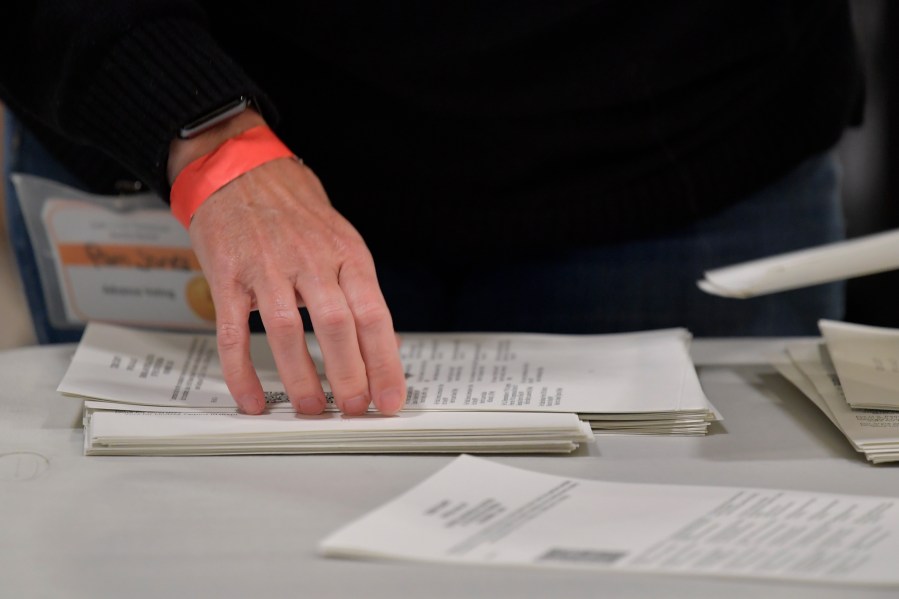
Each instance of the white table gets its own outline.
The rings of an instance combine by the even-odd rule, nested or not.
[[[177,458],[82,457],[78,401],[59,396],[54,390],[74,350],[72,345],[27,348],[0,353],[0,596],[5,597],[367,597],[659,597],[796,598],[897,597],[897,590],[701,578],[487,567],[468,567],[323,559],[315,554],[317,542],[344,522],[361,515],[416,484],[453,459],[439,456],[268,456]],[[499,457],[500,462],[561,475],[617,481],[775,487],[812,491],[899,496],[899,468],[870,466],[815,407],[765,363],[765,354],[782,346],[779,340],[702,340],[695,342],[694,355],[705,390],[726,420],[705,438],[602,437],[577,455],[561,457]]]

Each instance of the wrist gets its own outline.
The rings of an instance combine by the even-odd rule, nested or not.
[[[210,151],[196,158],[181,169],[174,178],[171,189],[170,204],[172,214],[188,230],[194,213],[212,194],[243,174],[273,160],[295,156],[266,125],[262,124],[244,130],[225,139]]]
[[[185,167],[199,158],[209,154],[215,150],[226,141],[254,127],[265,125],[265,121],[259,113],[251,108],[189,139],[174,139],[170,145],[167,172],[169,182],[171,185]]]

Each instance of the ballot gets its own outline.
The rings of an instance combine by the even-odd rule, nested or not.
[[[746,298],[892,270],[899,268],[899,229],[773,256],[707,271],[697,285],[704,291],[714,295],[733,298]]]
[[[899,498],[740,487],[639,484],[589,480],[532,472],[464,454],[411,490],[332,533],[319,544],[320,554],[331,558],[382,559],[537,568],[573,568],[627,572],[791,580],[817,584],[876,585],[899,586],[899,572],[894,563],[899,551]]]
[[[899,330],[826,320],[820,320],[819,325],[823,339],[790,341],[782,354],[769,356],[771,364],[810,399],[846,437],[854,448],[875,464],[899,461],[899,376],[896,371],[899,360]]]
[[[773,358],[772,363],[778,371],[804,393],[832,422],[842,432],[857,451],[862,452],[869,461],[875,464],[899,461],[899,412],[883,410],[859,409],[853,408],[848,404],[841,384],[828,353],[826,344],[819,341],[798,341],[788,345],[781,359]]]
[[[863,325],[821,319],[818,325],[826,342],[829,355],[832,360],[849,405],[854,408],[899,410],[899,330],[891,328]]]
[[[511,413],[485,412],[404,412],[394,416],[371,414],[349,417],[333,412],[310,416],[279,412],[258,416],[229,413],[201,413],[155,412],[144,410],[112,410],[89,401],[85,407],[84,428],[84,455],[202,455],[372,453],[499,453],[508,454],[531,453],[571,453],[582,444],[593,440],[592,430],[573,414],[528,412]]]
[[[402,414],[421,412],[466,412],[481,413],[574,415],[597,431],[612,433],[665,434],[704,434],[716,416],[703,391],[689,353],[690,333],[683,328],[609,335],[551,335],[512,333],[402,333],[400,352],[407,379],[407,402]],[[154,422],[154,431],[165,437],[164,414],[180,414],[177,419],[198,423],[206,413],[208,423],[238,415],[237,407],[225,384],[213,334],[152,331],[90,322],[58,389],[63,394],[90,401],[85,412],[86,432],[96,433],[102,421],[125,422],[127,412],[141,412],[143,423]],[[266,394],[268,413],[293,415],[264,335],[254,334],[251,339],[251,357]],[[306,340],[326,395],[330,395],[322,353],[313,334]],[[568,447],[585,439],[580,426],[568,426]],[[340,418],[332,400],[327,409],[330,418]],[[232,422],[248,422],[260,417],[243,417]],[[370,418],[370,426],[377,426],[378,418]],[[423,417],[409,423],[431,421]],[[99,411],[120,413],[115,417]],[[91,436],[100,443],[104,436]]]

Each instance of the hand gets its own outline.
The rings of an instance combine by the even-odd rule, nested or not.
[[[307,348],[298,307],[306,305],[325,360],[325,371],[339,409],[350,416],[365,413],[372,399],[381,413],[392,414],[403,408],[407,389],[390,315],[378,284],[373,260],[359,233],[332,207],[321,184],[310,169],[295,159],[283,158],[261,165],[225,185],[206,200],[195,213],[190,228],[191,241],[209,284],[215,305],[218,349],[227,386],[243,412],[256,415],[265,409],[263,390],[250,360],[248,317],[251,310],[259,309],[280,377],[294,408],[302,414],[319,414],[326,405],[319,378]],[[170,174],[179,172],[192,152],[174,152],[170,158]]]

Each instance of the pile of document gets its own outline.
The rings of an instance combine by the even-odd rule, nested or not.
[[[899,585],[899,570],[895,565],[899,544],[899,500],[893,497],[845,495],[743,487],[640,484],[579,479],[532,472],[469,456],[464,455],[404,494],[337,530],[321,542],[319,552],[328,557],[395,559],[457,564],[605,570],[645,574],[653,573],[802,581],[822,584]]]
[[[286,412],[277,412],[262,417],[237,414],[207,413],[203,415],[126,411],[99,409],[95,405],[88,408],[85,424],[85,454],[90,455],[225,455],[250,454],[363,453],[571,453],[582,442],[592,440],[591,429],[571,414],[531,413],[407,412],[394,417],[384,417],[372,414],[360,417],[348,418],[332,413],[309,417]]]
[[[818,324],[824,340],[799,341],[788,344],[785,355],[772,357],[772,363],[780,373],[794,384],[840,429],[857,451],[864,453],[872,464],[899,461],[899,330],[823,320]]]
[[[450,333],[403,334],[400,352],[408,384],[407,405],[399,416],[385,417],[372,410],[363,417],[344,417],[331,405],[322,416],[297,416],[287,400],[264,335],[253,335],[250,352],[270,407],[264,416],[240,415],[222,376],[214,335],[147,331],[91,322],[87,328],[58,391],[84,400],[85,453],[89,455],[188,455],[286,453],[522,453],[566,453],[593,439],[593,430],[646,434],[704,434],[715,415],[701,388],[688,351],[689,332],[677,329],[614,335],[557,335]],[[329,391],[320,349],[311,334],[306,340],[327,395]]]

